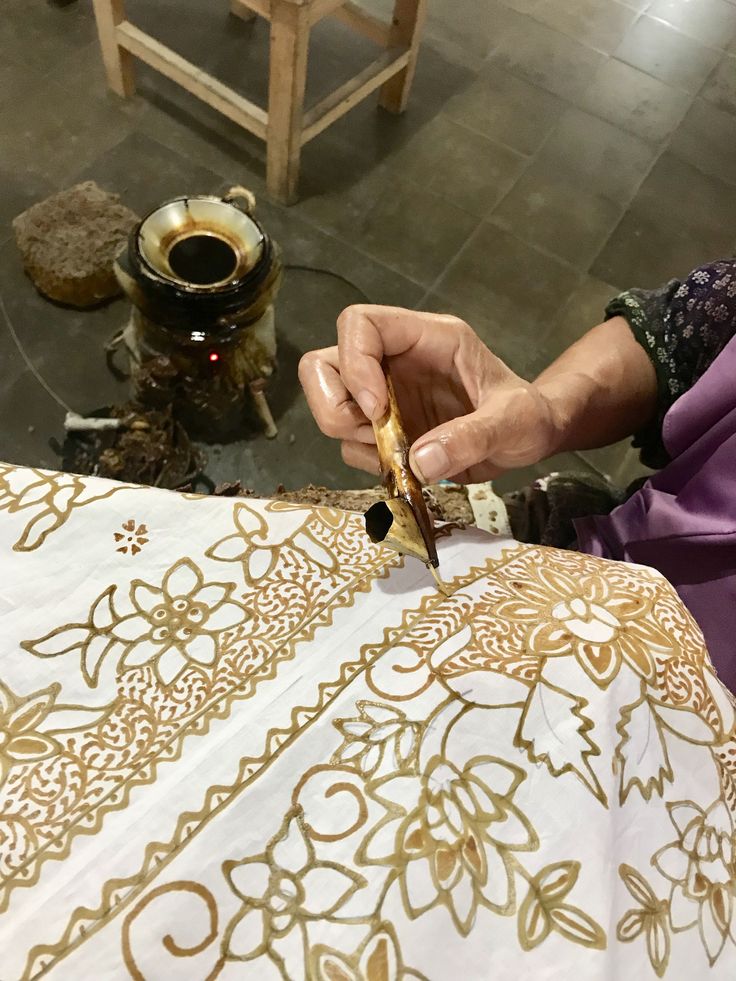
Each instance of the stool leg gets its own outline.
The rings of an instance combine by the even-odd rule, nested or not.
[[[109,87],[121,97],[131,97],[135,91],[135,84],[133,72],[133,60],[130,53],[118,45],[115,34],[115,27],[125,20],[124,0],[93,0],[94,10],[102,56],[106,71]]]
[[[280,203],[289,204],[295,201],[297,194],[301,148],[303,109],[306,81],[309,35],[308,5],[296,5],[286,0],[272,0],[270,39],[270,70],[267,145],[267,185],[269,193]]]
[[[427,11],[427,0],[395,0],[394,16],[389,46],[408,46],[410,50],[410,58],[406,68],[385,83],[381,90],[380,105],[385,109],[394,113],[401,113],[406,109],[415,72],[424,23]]]

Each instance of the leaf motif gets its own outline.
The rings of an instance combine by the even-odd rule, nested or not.
[[[121,655],[126,651],[128,646],[115,638],[104,634],[90,635],[89,643],[85,645],[82,654],[82,673],[89,687],[97,687],[103,662],[114,649],[118,648]]]
[[[56,740],[51,737],[38,733],[23,733],[11,739],[7,744],[5,752],[13,760],[19,763],[40,761],[61,752],[61,748]]]
[[[357,719],[338,719],[333,724],[341,733],[345,737],[362,737],[372,730],[371,723]]]
[[[15,551],[25,552],[34,550],[41,545],[52,532],[62,525],[67,515],[63,512],[58,511],[47,506],[29,521],[20,537],[13,547]]]
[[[622,942],[630,942],[634,940],[641,934],[645,927],[646,923],[646,913],[641,909],[630,909],[621,919],[617,927],[617,938]]]
[[[407,723],[400,735],[396,740],[394,754],[394,762],[397,769],[401,769],[406,766],[413,766],[418,752],[418,748],[421,731],[419,723]]]
[[[396,707],[366,700],[361,700],[356,703],[362,717],[378,723],[396,720],[403,721],[406,716]]]
[[[221,539],[216,542],[206,550],[205,555],[217,561],[229,562],[244,561],[245,557],[248,552],[248,545],[241,534],[231,534]]]
[[[708,723],[691,709],[675,708],[652,699],[651,704],[652,710],[657,716],[659,720],[667,729],[686,741],[698,745],[711,745],[718,741],[718,736]]]
[[[605,949],[607,944],[605,932],[588,914],[576,907],[565,904],[562,904],[553,908],[549,913],[552,928],[567,940],[592,949]]]
[[[90,622],[100,631],[112,626],[113,622],[118,618],[114,608],[113,597],[117,587],[111,584],[98,598],[93,604],[90,615]]]
[[[643,684],[639,700],[622,707],[616,729],[621,738],[614,751],[614,759],[620,771],[619,788],[619,801],[622,807],[632,790],[638,788],[644,800],[650,800],[655,792],[659,797],[663,795],[665,782],[671,783],[674,777],[660,720],[653,712]]]
[[[547,866],[535,877],[534,882],[544,906],[557,905],[571,891],[577,881],[580,869],[580,863],[576,861],[565,861]]]
[[[523,950],[530,951],[543,942],[549,934],[551,929],[551,923],[549,915],[540,902],[537,890],[532,886],[520,906],[518,914],[517,931],[520,944]]]
[[[654,909],[656,908],[658,901],[651,888],[642,875],[634,868],[622,862],[619,868],[619,874],[627,889],[632,896],[645,910]]]
[[[657,919],[650,923],[647,933],[647,950],[657,977],[662,978],[666,971],[669,962],[671,942],[670,935],[663,919]]]
[[[594,727],[594,722],[582,713],[588,703],[584,698],[576,696],[543,680],[536,684],[528,696],[514,738],[514,746],[526,750],[529,761],[535,763],[543,762],[554,777],[573,772],[604,806],[608,806],[607,796],[591,766],[590,758],[600,755],[600,749],[588,734]]]
[[[623,915],[618,924],[616,934],[620,942],[632,942],[644,933],[646,938],[647,953],[657,976],[661,978],[665,974],[670,955],[669,906],[668,901],[660,901],[643,875],[634,868],[624,863],[619,866],[619,874],[627,889],[638,904],[638,908],[630,909]]]
[[[580,863],[575,861],[564,861],[546,866],[530,881],[528,893],[519,909],[517,929],[521,946],[525,950],[531,950],[545,940],[554,924],[553,911],[569,909],[561,902],[576,885],[580,869]]]
[[[124,651],[124,646],[112,634],[112,627],[120,620],[114,608],[113,598],[117,587],[111,584],[94,602],[86,622],[70,624],[57,628],[39,639],[21,642],[21,648],[36,656],[46,658],[55,657],[76,651],[80,653],[82,672],[88,687],[97,687],[102,660],[117,646]]]
[[[36,692],[32,695],[22,699],[7,720],[8,727],[12,732],[18,733],[37,729],[39,725],[48,714],[51,709],[60,690],[60,685],[56,683],[45,689]]]
[[[75,650],[80,650],[89,637],[89,628],[87,624],[76,623],[63,626],[54,630],[37,640],[21,642],[21,648],[38,657],[47,658],[59,656]]]

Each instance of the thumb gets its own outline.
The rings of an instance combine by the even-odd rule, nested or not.
[[[420,437],[413,445],[410,452],[410,465],[417,476],[426,484],[460,474],[474,466],[488,461],[497,445],[498,424],[487,411],[479,410],[465,416],[457,418],[434,429]]]
[[[462,474],[481,463],[487,479],[507,470],[537,463],[554,453],[555,429],[549,405],[534,386],[519,380],[507,385],[500,385],[488,396],[476,411],[448,422],[423,435],[413,445],[410,452],[410,465],[418,477],[426,483]]]

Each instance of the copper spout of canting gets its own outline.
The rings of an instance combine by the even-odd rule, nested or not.
[[[436,571],[439,565],[432,523],[424,500],[421,485],[409,466],[409,444],[403,425],[394,387],[387,367],[385,367],[389,404],[386,414],[373,424],[383,481],[387,491],[388,499],[372,506],[365,515],[366,531],[372,542],[383,544],[402,554],[420,559],[429,568],[444,593],[445,589]]]

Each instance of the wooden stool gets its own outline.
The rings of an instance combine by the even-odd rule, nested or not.
[[[395,0],[394,18],[390,25],[364,11],[351,0],[231,0],[231,12],[247,19],[259,15],[270,21],[270,63],[268,113],[133,25],[125,17],[124,0],[93,0],[101,49],[110,87],[121,96],[130,97],[135,89],[132,60],[133,55],[174,81],[231,120],[267,142],[267,186],[273,197],[285,204],[294,203],[297,193],[301,148],[380,86],[380,104],[390,112],[399,113],[405,109],[414,75],[427,0]],[[372,64],[305,113],[304,104],[309,36],[312,25],[330,14],[386,49]]]

